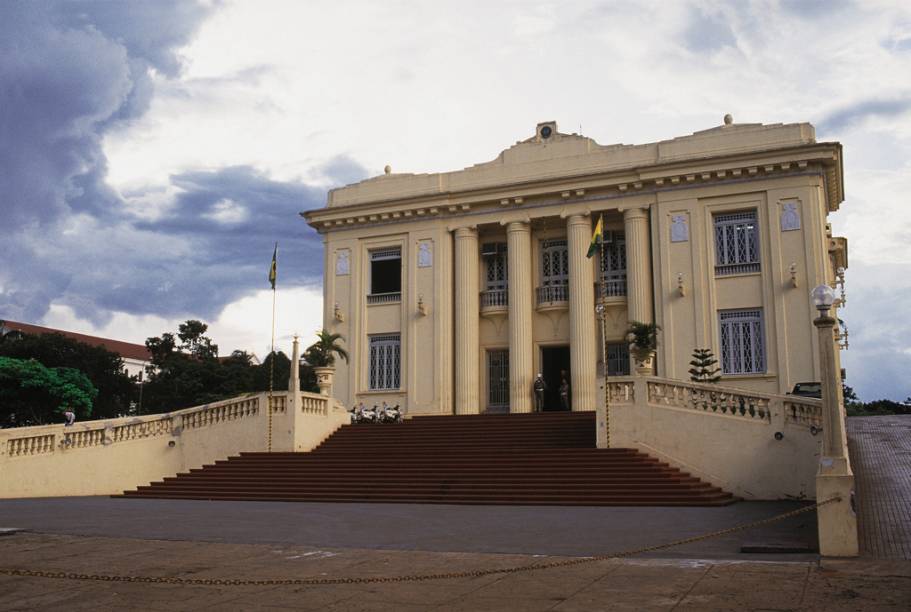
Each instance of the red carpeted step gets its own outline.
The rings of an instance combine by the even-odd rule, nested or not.
[[[724,505],[735,501],[732,496],[635,449],[595,449],[595,413],[534,413],[528,414],[416,417],[401,424],[344,426],[310,453],[245,453],[126,492],[122,496],[183,499],[404,503],[575,505]]]

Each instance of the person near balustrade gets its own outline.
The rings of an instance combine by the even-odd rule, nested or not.
[[[75,422],[76,416],[72,408],[68,407],[69,406],[64,406],[64,410],[63,414],[65,418],[65,426],[72,426]]]

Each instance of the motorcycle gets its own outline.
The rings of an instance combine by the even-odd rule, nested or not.
[[[378,419],[380,423],[399,423],[404,422],[399,403],[392,407],[386,406],[385,401],[378,415]]]
[[[360,412],[363,408],[363,403],[352,406],[348,411],[350,419],[350,424],[356,424],[359,422],[359,418]]]
[[[368,408],[362,405],[358,413],[358,423],[374,423],[378,422],[378,414],[377,407],[375,404],[372,408]]]

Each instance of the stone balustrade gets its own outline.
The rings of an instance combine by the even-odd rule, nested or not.
[[[810,398],[757,392],[718,384],[701,384],[650,376],[626,376],[608,378],[608,415],[603,405],[598,407],[598,430],[596,439],[600,447],[636,448],[746,499],[812,498],[815,494],[814,482],[821,437],[821,401]]]
[[[773,401],[770,397],[726,388],[711,384],[700,384],[676,381],[650,379],[647,383],[648,403],[684,409],[699,410],[712,413],[770,422],[769,403]]]
[[[785,418],[788,423],[796,425],[801,425],[818,429],[822,428],[823,421],[821,400],[816,399],[792,397],[783,401]]]
[[[163,414],[78,422],[70,427],[60,424],[0,430],[0,498],[40,496],[97,495],[114,493],[245,451],[266,451],[270,443],[273,451],[306,451],[316,446],[349,418],[343,407],[330,404],[331,398],[311,393],[301,393],[297,396],[282,392],[252,394]],[[67,477],[71,473],[92,474],[90,479]],[[268,419],[265,406],[270,406],[272,419]]]
[[[179,419],[180,427],[187,429],[205,427],[225,421],[235,420],[258,415],[260,397],[234,399],[207,405],[200,408],[189,409],[191,412],[181,413],[175,413],[175,417]]]
[[[11,457],[16,457],[49,453],[54,452],[56,435],[52,434],[42,434],[8,439],[7,444],[7,454]]]

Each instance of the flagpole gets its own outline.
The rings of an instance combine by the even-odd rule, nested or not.
[[[603,214],[602,212],[596,224],[588,254],[589,258],[597,252],[600,261],[595,265],[598,271],[600,292],[600,300],[596,302],[595,310],[600,320],[602,351],[603,377],[604,385],[603,408],[603,423],[598,423],[596,440],[599,447],[602,442],[602,430],[604,435],[603,442],[606,448],[610,448],[610,398],[608,352],[607,341],[606,318],[607,277],[604,268],[605,260],[604,243]]]
[[[276,357],[274,347],[275,340],[276,298],[276,281],[277,271],[276,267],[277,249],[277,243],[276,241],[273,257],[272,266],[270,270],[270,277],[273,292],[272,309],[271,336],[270,359],[269,386],[268,407],[267,406],[268,418],[267,453],[272,451],[273,396],[274,386],[274,365]]]

